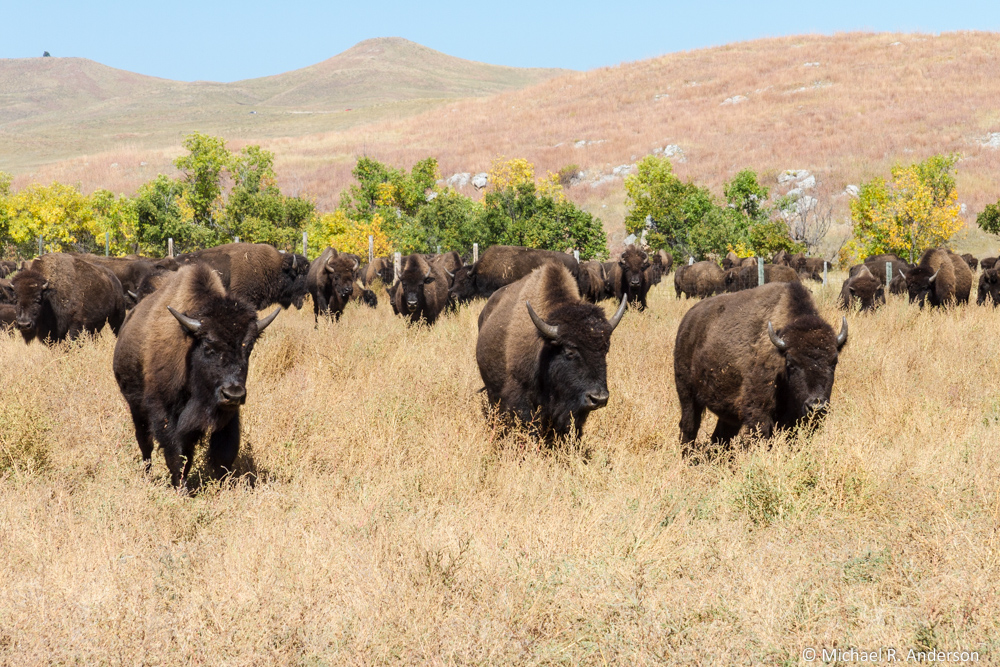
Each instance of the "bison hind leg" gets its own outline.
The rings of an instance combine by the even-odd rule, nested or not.
[[[151,469],[151,457],[154,445],[148,416],[141,407],[130,404],[129,406],[134,426],[136,439],[142,456],[145,471],[148,475]]]

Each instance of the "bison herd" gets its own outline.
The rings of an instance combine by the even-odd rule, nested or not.
[[[565,253],[509,246],[491,246],[476,262],[466,265],[457,253],[403,256],[398,268],[385,256],[365,265],[359,256],[327,248],[314,261],[262,244],[234,243],[165,259],[49,253],[18,267],[9,262],[0,263],[0,321],[20,332],[25,341],[59,342],[110,327],[117,336],[113,372],[131,413],[143,462],[149,468],[154,440],[160,444],[174,486],[184,483],[198,442],[208,436],[208,463],[217,476],[231,470],[240,445],[240,407],[245,401],[250,354],[258,337],[281,310],[259,319],[258,312],[273,306],[302,308],[306,293],[311,296],[317,326],[321,315],[337,322],[352,300],[376,308],[380,288],[396,314],[412,323],[434,324],[444,312],[484,298],[475,353],[488,403],[506,423],[520,423],[544,441],[580,435],[590,413],[608,404],[607,359],[612,334],[628,309],[646,310],[648,291],[673,269],[672,255],[629,246],[610,262],[580,261]],[[824,261],[780,252],[767,264],[729,254],[721,263],[702,261],[680,266],[674,273],[675,294],[704,299],[685,314],[675,335],[674,376],[681,408],[681,442],[687,454],[692,451],[706,407],[719,417],[710,441],[726,447],[738,434],[764,435],[822,417],[829,403],[838,357],[848,338],[846,317],[837,333],[819,315],[803,280],[823,280]],[[942,249],[930,249],[913,266],[893,255],[879,255],[851,268],[841,290],[840,305],[845,309],[872,310],[885,303],[885,292],[908,295],[910,302],[935,307],[968,302],[977,260]],[[995,260],[982,260],[978,302],[1000,303],[1000,271]],[[609,319],[596,303],[611,298],[618,307]]]

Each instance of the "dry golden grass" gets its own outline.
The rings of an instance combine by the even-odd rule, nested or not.
[[[979,650],[983,663],[999,660],[1000,612],[997,529],[1000,516],[999,402],[992,379],[1000,372],[996,311],[974,307],[924,313],[896,299],[874,316],[851,315],[828,420],[811,439],[789,435],[752,445],[729,461],[693,466],[681,461],[677,440],[679,412],[672,379],[672,346],[678,322],[692,302],[674,300],[671,284],[654,288],[649,312],[627,314],[614,337],[609,360],[610,404],[589,421],[580,450],[540,451],[514,436],[498,440],[481,415],[481,383],[474,357],[478,304],[445,318],[434,328],[407,328],[384,302],[376,311],[351,307],[340,323],[313,327],[310,309],[281,314],[253,353],[241,470],[257,469],[257,484],[202,482],[189,498],[170,489],[158,451],[151,480],[143,475],[129,417],[111,373],[112,336],[49,349],[0,335],[0,662],[7,664],[499,664],[795,664],[803,647],[919,647]],[[839,279],[815,291],[823,316],[835,323]]]

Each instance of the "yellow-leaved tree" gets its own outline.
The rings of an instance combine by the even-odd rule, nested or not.
[[[876,178],[862,185],[857,198],[850,203],[855,235],[841,251],[841,261],[846,264],[877,254],[892,253],[913,263],[927,249],[946,244],[964,224],[960,216],[961,208],[957,200],[954,172],[957,156],[939,156],[911,165],[897,165],[892,168],[891,179]]]
[[[42,238],[45,252],[60,252],[95,248],[99,244],[103,247],[104,228],[100,224],[90,199],[73,187],[58,183],[48,185],[32,184],[6,197],[7,236],[25,254],[32,254],[37,248],[37,239]]]
[[[326,247],[332,247],[341,252],[359,254],[363,262],[367,260],[369,244],[368,239],[369,235],[373,236],[374,256],[384,256],[393,252],[391,242],[383,227],[382,215],[376,213],[368,220],[355,221],[349,218],[343,210],[338,209],[335,212],[316,216],[308,232],[309,248],[309,258],[313,259],[321,254]]]

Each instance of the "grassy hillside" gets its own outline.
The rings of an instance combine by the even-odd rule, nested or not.
[[[385,302],[375,311],[351,306],[339,323],[314,327],[310,308],[282,313],[253,352],[244,417],[244,470],[257,467],[258,484],[206,485],[193,497],[181,497],[167,485],[162,455],[156,451],[152,479],[144,478],[128,412],[111,374],[112,336],[49,349],[0,333],[0,599],[0,648],[9,664],[64,663],[189,664],[192,654],[229,664],[795,664],[806,647],[977,650],[982,664],[996,664],[1000,649],[1000,568],[997,557],[1000,457],[996,446],[1000,408],[991,379],[1000,371],[1000,347],[993,309],[922,312],[898,299],[871,316],[850,315],[850,338],[841,356],[828,420],[811,439],[785,435],[714,464],[692,465],[680,459],[677,426],[680,416],[671,373],[674,335],[691,301],[677,301],[667,283],[653,290],[648,312],[625,314],[608,356],[609,405],[589,420],[581,449],[545,452],[516,437],[499,438],[483,419],[474,350],[480,301],[430,328],[407,328]],[[838,279],[826,291],[812,283],[824,319],[836,324]]]
[[[359,123],[411,115],[451,99],[487,95],[530,85],[561,72],[557,70],[509,68],[458,59],[397,37],[366,40],[342,53],[316,65],[278,75],[229,83],[169,81],[118,70],[81,58],[0,59],[0,168],[18,171],[61,158],[104,150],[122,143],[145,148],[169,147],[178,143],[181,136],[196,129],[233,138],[286,136],[345,128]]]

